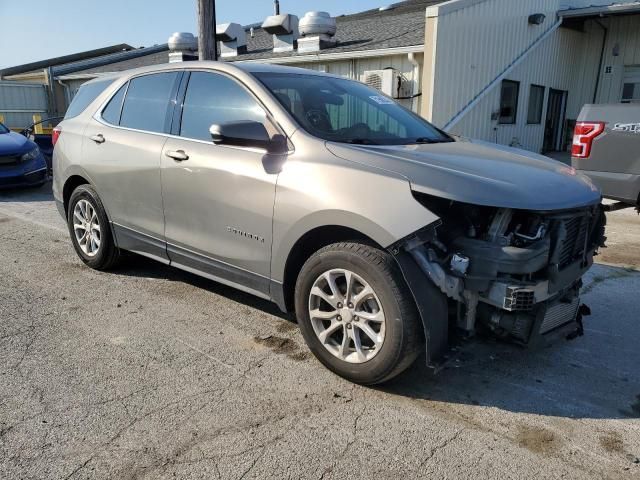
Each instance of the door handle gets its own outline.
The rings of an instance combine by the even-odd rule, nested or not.
[[[105,142],[105,139],[103,135],[102,134],[98,134],[90,137],[90,139],[99,144],[101,144]]]
[[[181,162],[189,159],[189,156],[183,151],[185,150],[178,150],[176,151],[168,151],[164,154],[168,157]]]

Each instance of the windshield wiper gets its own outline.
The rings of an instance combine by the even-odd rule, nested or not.
[[[369,145],[378,145],[380,144],[372,140],[364,138],[354,138],[356,139],[352,139],[346,140],[346,143],[352,144]]]
[[[442,138],[444,139],[433,139],[425,137],[420,137],[409,143],[412,144],[429,144],[444,143],[448,143],[452,141],[453,140]]]

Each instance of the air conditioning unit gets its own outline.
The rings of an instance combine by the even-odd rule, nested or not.
[[[365,84],[378,90],[392,98],[400,98],[407,97],[412,94],[408,91],[411,87],[410,83],[396,70],[391,68],[386,68],[388,69],[364,71]]]

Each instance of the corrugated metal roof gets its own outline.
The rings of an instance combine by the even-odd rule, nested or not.
[[[6,68],[0,70],[0,77],[14,75],[36,71],[46,68],[61,65],[92,58],[133,49],[132,45],[124,44],[115,45],[68,55],[61,56],[39,61]]]
[[[164,44],[158,45],[110,54],[77,62],[70,63],[52,68],[53,76],[59,76],[86,70],[93,69],[99,67],[133,60],[168,51],[168,44]],[[165,53],[165,58],[168,58]]]
[[[559,11],[558,16],[566,18],[577,18],[601,16],[635,14],[640,14],[640,2],[630,2],[625,3],[615,2],[610,4],[597,6],[593,6],[581,8],[571,8]]]

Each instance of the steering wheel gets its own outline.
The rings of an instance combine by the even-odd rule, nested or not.
[[[309,109],[305,114],[306,119],[313,128],[323,131],[328,132],[333,130],[330,119],[327,112],[322,109]]]

